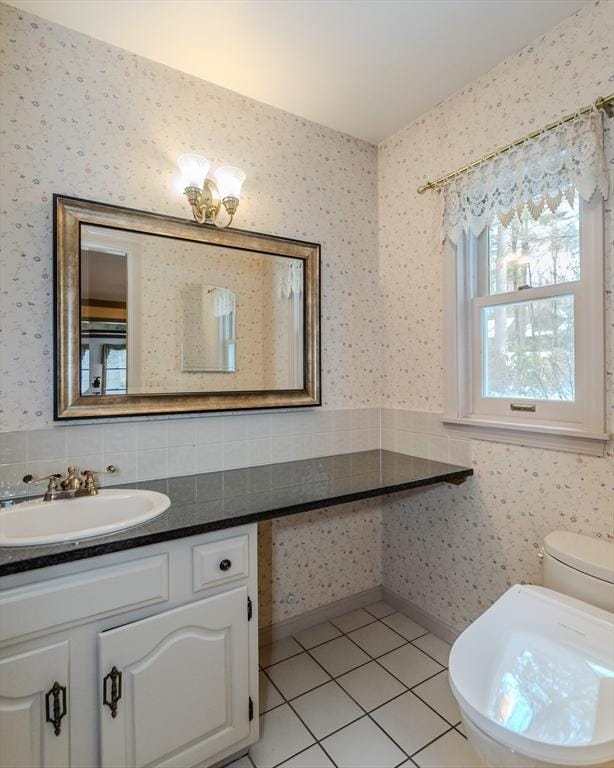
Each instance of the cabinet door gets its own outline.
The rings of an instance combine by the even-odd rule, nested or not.
[[[68,698],[67,692],[69,669],[69,643],[67,641],[8,656],[0,660],[0,767],[5,768],[65,768],[70,765],[69,751]]]
[[[169,766],[185,768],[206,763],[211,756],[249,736],[249,681],[247,587],[243,586],[173,610],[99,634],[100,676],[106,678],[100,698],[116,702],[115,718],[109,703],[101,706],[101,761],[103,768],[131,768]],[[115,697],[110,673],[115,670]]]

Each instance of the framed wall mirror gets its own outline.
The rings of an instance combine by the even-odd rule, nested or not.
[[[108,417],[320,405],[320,398],[319,245],[232,229],[218,229],[181,219],[57,195],[54,199],[55,254],[55,419]]]

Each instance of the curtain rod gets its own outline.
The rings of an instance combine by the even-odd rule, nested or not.
[[[597,99],[594,103],[551,123],[536,131],[532,132],[513,142],[487,154],[475,161],[455,171],[440,177],[433,181],[429,181],[417,189],[418,194],[422,194],[428,190],[440,187],[442,184],[458,176],[483,162],[508,151],[530,139],[534,138],[563,124],[571,121],[595,108],[604,110],[609,117],[614,117],[614,93],[605,97]]]

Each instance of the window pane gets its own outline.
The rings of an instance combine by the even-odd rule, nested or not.
[[[82,345],[81,350],[81,395],[86,392],[90,385],[89,376],[90,378],[90,348],[86,345]]]
[[[483,397],[526,398],[537,400],[575,401],[574,332],[574,309],[573,294],[551,298],[482,308],[483,382]]]
[[[126,368],[126,348],[118,346],[107,346],[107,355],[106,362],[107,368]]]
[[[579,199],[576,193],[573,209],[564,199],[554,213],[546,208],[537,221],[525,210],[520,221],[516,217],[506,229],[498,222],[494,222],[488,229],[489,288],[490,295],[518,290],[522,286],[538,287],[578,280],[580,276],[579,221]]]
[[[106,371],[106,393],[118,393],[125,392],[126,388],[126,373],[125,369],[112,369]]]

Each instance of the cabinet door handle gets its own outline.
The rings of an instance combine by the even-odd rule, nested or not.
[[[118,703],[122,696],[122,673],[114,665],[112,669],[103,679],[103,704],[110,708],[112,718],[116,718],[117,715]],[[108,696],[109,682],[110,684],[110,697]]]
[[[66,693],[67,689],[56,681],[50,690],[45,694],[45,704],[46,722],[53,724],[55,736],[59,736],[61,732],[61,720],[67,714]]]
[[[220,562],[219,566],[220,570],[224,571],[228,571],[231,568],[232,564],[230,560],[226,558]]]

